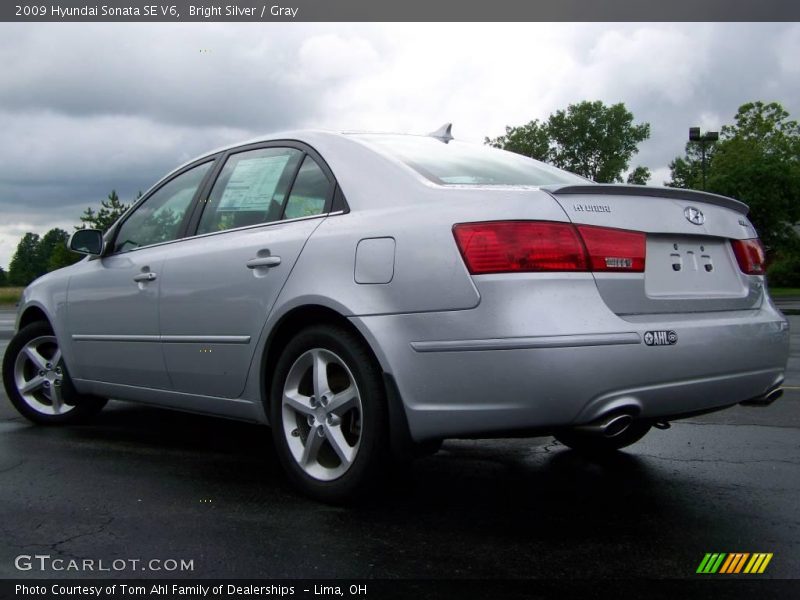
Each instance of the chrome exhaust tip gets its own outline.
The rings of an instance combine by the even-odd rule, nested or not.
[[[621,415],[616,415],[610,418],[603,423],[603,428],[602,433],[607,438],[612,438],[622,434],[633,423],[633,417],[628,414],[619,414]]]
[[[771,404],[782,396],[784,392],[783,388],[777,387],[768,392],[762,396],[761,396],[740,402],[741,405],[746,406],[767,406]]]
[[[620,435],[630,427],[634,420],[632,415],[627,413],[617,413],[612,415],[601,418],[590,424],[584,425],[577,428],[583,431],[608,438],[612,438]]]

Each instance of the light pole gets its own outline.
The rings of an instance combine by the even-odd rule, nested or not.
[[[707,144],[713,143],[717,141],[719,137],[719,133],[710,131],[701,135],[700,127],[690,127],[689,132],[689,141],[699,143],[701,148],[702,163],[702,188],[704,192],[706,188],[706,150]]]

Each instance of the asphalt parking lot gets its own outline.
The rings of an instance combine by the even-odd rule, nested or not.
[[[110,561],[117,559],[192,559],[194,571],[172,573],[132,570],[94,575],[128,577],[277,578],[648,577],[691,577],[706,552],[767,552],[775,554],[763,577],[800,578],[800,316],[792,316],[792,355],[785,396],[767,409],[742,407],[673,424],[669,431],[653,431],[641,442],[611,458],[590,461],[546,438],[529,440],[447,441],[443,450],[396,477],[379,498],[356,508],[337,508],[311,502],[295,494],[285,483],[264,427],[114,402],[90,425],[62,429],[34,427],[16,415],[3,394],[0,403],[0,577],[83,577],[88,573],[17,571],[14,558],[22,554]],[[5,351],[13,326],[13,314],[0,311],[0,352]]]

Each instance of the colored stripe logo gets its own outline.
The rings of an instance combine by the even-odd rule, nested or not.
[[[773,556],[773,553],[706,553],[696,571],[699,574],[759,574],[764,573]]]

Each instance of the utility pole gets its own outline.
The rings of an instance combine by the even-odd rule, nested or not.
[[[699,143],[701,148],[702,163],[702,190],[706,191],[706,153],[707,145],[718,141],[719,137],[719,132],[707,132],[701,135],[700,127],[690,127],[689,132],[689,141],[692,142]]]

